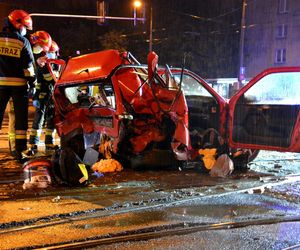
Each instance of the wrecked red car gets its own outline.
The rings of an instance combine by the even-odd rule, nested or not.
[[[71,166],[77,166],[80,161],[89,165],[101,158],[114,158],[122,162],[124,166],[136,167],[149,165],[159,167],[173,165],[177,166],[188,161],[201,162],[198,150],[204,148],[218,148],[218,155],[226,153],[234,160],[235,166],[243,166],[255,158],[260,149],[270,150],[300,152],[299,133],[297,129],[299,125],[300,90],[297,86],[300,76],[300,68],[294,67],[268,69],[253,79],[229,100],[223,98],[199,76],[190,71],[182,69],[157,68],[157,56],[153,53],[148,54],[148,65],[142,65],[129,53],[120,53],[114,50],[108,50],[85,55],[70,59],[64,68],[55,86],[54,99],[56,110],[55,124],[61,139],[61,149],[56,156],[61,177],[72,183],[68,174],[75,171]],[[78,182],[78,177],[74,177],[74,182]]]
[[[65,66],[59,78],[56,83],[53,96],[56,110],[55,121],[57,131],[61,139],[60,165],[60,172],[68,172],[68,165],[75,165],[68,162],[75,159],[82,160],[94,154],[91,148],[100,153],[99,158],[115,158],[122,162],[124,166],[128,165],[135,167],[142,165],[148,165],[165,166],[188,160],[191,148],[188,127],[188,110],[184,95],[177,86],[169,86],[167,81],[156,72],[157,64],[157,55],[153,53],[148,54],[148,65],[142,65],[129,53],[120,53],[114,50],[109,50],[89,54],[70,59]],[[166,76],[171,72],[165,72]]]

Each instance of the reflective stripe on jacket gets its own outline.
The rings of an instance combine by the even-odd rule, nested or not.
[[[53,89],[53,85],[54,87],[55,82],[47,67],[47,66],[42,67],[38,66],[37,69],[37,79],[36,90],[33,100],[50,99],[48,98],[52,95]]]
[[[35,78],[34,62],[34,58],[32,52],[31,46],[28,40],[24,37],[20,35],[18,31],[4,31],[0,33],[0,86],[21,86],[26,84],[26,80],[31,80]]]
[[[22,86],[27,85],[27,80],[23,78],[7,77],[0,77],[0,86]]]

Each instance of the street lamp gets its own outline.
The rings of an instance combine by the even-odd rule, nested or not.
[[[150,16],[149,20],[150,18],[149,23],[149,52],[153,51],[152,50],[153,33],[153,14],[152,3],[150,0]]]
[[[142,6],[142,2],[138,0],[136,0],[133,2],[134,10],[134,26],[136,26],[137,16],[137,8],[140,8]]]
[[[152,0],[149,0],[149,6],[150,10],[149,17],[149,52],[152,51],[153,35],[153,13],[152,4]],[[137,17],[136,14],[136,10],[142,6],[142,2],[139,0],[134,0],[133,4],[134,8],[134,26],[136,26]],[[145,17],[142,18],[145,20]]]
[[[241,83],[245,80],[245,75],[244,56],[244,51],[245,33],[246,26],[245,22],[246,8],[247,4],[246,0],[243,0],[242,7],[242,13],[241,24],[240,37],[239,52],[240,56],[239,67],[238,82],[239,80],[239,88],[241,87]]]

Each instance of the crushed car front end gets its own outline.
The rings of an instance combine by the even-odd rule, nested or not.
[[[157,57],[154,53],[149,56],[147,65],[142,65],[129,53],[120,53],[114,50],[109,50],[89,54],[70,59],[55,86],[54,99],[56,110],[55,122],[57,131],[61,138],[61,150],[67,148],[73,151],[83,162],[86,157],[87,150],[91,148],[99,153],[99,158],[115,158],[133,167],[149,165],[162,166],[171,165],[179,161],[186,161],[189,157],[190,142],[188,128],[188,111],[184,95],[178,86],[171,85],[156,73]]]

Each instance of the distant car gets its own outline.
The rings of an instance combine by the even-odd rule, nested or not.
[[[190,161],[201,161],[197,150],[207,147],[218,148],[219,153],[226,153],[231,156],[236,165],[244,165],[253,160],[260,149],[283,151],[300,152],[299,131],[300,88],[296,85],[300,82],[300,67],[272,68],[263,72],[253,79],[229,100],[223,98],[203,79],[189,70],[181,69],[157,68],[157,55],[151,52],[148,56],[147,65],[142,65],[129,53],[120,53],[114,50],[107,50],[71,58],[66,65],[61,64],[63,70],[55,86],[53,98],[56,110],[55,122],[57,131],[61,138],[61,149],[56,156],[62,178],[71,182],[68,175],[75,171],[72,165],[78,165],[92,149],[100,153],[100,158],[114,158],[119,160],[125,165],[136,167],[148,165],[159,167],[178,165]]]

